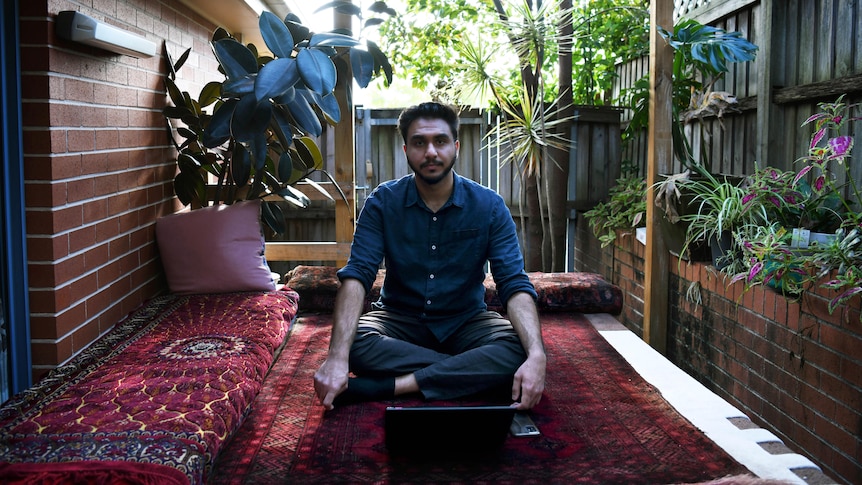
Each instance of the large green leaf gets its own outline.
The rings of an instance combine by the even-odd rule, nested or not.
[[[216,81],[208,82],[201,91],[198,102],[201,107],[205,107],[217,101],[221,94],[222,84]]]
[[[256,73],[258,69],[258,65],[257,60],[253,53],[245,46],[232,38],[225,38],[215,42],[214,47],[215,54],[228,79],[238,79],[252,73]]]
[[[296,60],[288,58],[281,58],[271,61],[262,67],[256,78],[254,89],[255,95],[258,101],[279,97],[293,87],[295,83],[299,80],[299,74]]]
[[[336,11],[342,14],[349,15],[361,15],[361,10],[359,6],[353,4],[353,2],[349,0],[336,0],[323,5],[319,7],[315,12],[316,13],[329,8],[335,8]]]
[[[181,172],[174,178],[174,190],[177,197],[183,205],[187,205],[196,200],[201,201],[205,201],[206,185],[201,173],[197,171],[188,171],[186,172]]]
[[[273,99],[276,104],[283,105],[288,103],[292,101],[296,94],[296,88],[293,86],[279,96]]]
[[[332,61],[326,54],[315,49],[302,49],[297,56],[297,61],[300,75],[305,84],[311,89],[322,95],[329,93],[335,88],[337,77],[336,69]]]
[[[338,124],[341,120],[341,111],[336,97],[334,93],[331,93],[319,98],[317,101],[318,106],[332,124]]]
[[[317,33],[313,35],[309,41],[309,47],[352,47],[360,44],[359,41],[348,35],[329,32]]]
[[[183,53],[173,66],[173,72],[176,73],[185,63],[188,59],[191,51],[191,47],[188,47]]]
[[[185,99],[181,91],[177,86],[175,82],[171,79],[166,77],[165,79],[165,83],[167,91],[171,100],[177,107],[185,105]]]
[[[285,23],[289,31],[290,31],[295,42],[300,42],[307,38],[310,30],[302,24],[299,18],[295,14],[291,13],[285,17]]]
[[[372,5],[368,7],[369,11],[377,13],[385,13],[390,16],[396,16],[397,12],[393,9],[388,6],[385,1],[375,1]]]
[[[289,185],[280,190],[277,194],[287,201],[301,208],[306,208],[310,203],[310,199],[304,194],[297,189]]]
[[[242,187],[248,184],[251,173],[251,157],[245,146],[239,143],[234,145],[233,156],[231,162],[231,174],[237,187]]]
[[[262,171],[265,165],[267,156],[268,146],[265,132],[261,131],[254,138],[251,142],[249,147],[253,158],[253,164],[256,171]]]
[[[393,69],[385,53],[381,50],[377,44],[369,40],[366,41],[368,52],[371,53],[375,61],[375,66],[374,68],[375,72],[382,70],[384,73],[387,84],[391,84],[393,77]]]
[[[350,49],[350,62],[354,78],[358,85],[363,88],[367,87],[373,77],[374,69],[374,57],[369,51],[353,48],[355,49]]]
[[[231,135],[231,120],[238,101],[236,100],[228,100],[217,107],[204,133],[202,141],[203,145],[208,148],[213,148],[221,145],[227,141]]]
[[[264,201],[261,207],[261,216],[264,222],[271,229],[277,234],[282,234],[286,231],[285,217],[280,207],[276,203],[268,201]]]
[[[292,34],[283,21],[269,11],[265,11],[261,13],[259,24],[260,31],[264,41],[271,52],[280,58],[289,58],[294,48],[294,42]]]
[[[240,97],[254,92],[255,86],[256,74],[242,76],[241,78],[229,79],[224,82],[222,86],[223,93],[225,97]]]
[[[297,95],[293,100],[285,105],[288,109],[291,115],[296,122],[299,128],[316,137],[322,135],[322,127],[320,121],[305,96]]]
[[[292,176],[294,172],[292,158],[288,150],[281,154],[278,161],[277,172],[279,180],[288,184],[293,183]]]
[[[190,110],[184,106],[177,107],[175,106],[168,106],[162,109],[162,113],[165,117],[173,119],[181,119],[187,116],[192,114]]]
[[[281,144],[283,149],[287,150],[292,143],[293,129],[284,107],[280,106],[275,106],[273,109],[273,123],[271,124],[271,128]]]
[[[240,99],[234,112],[231,122],[231,132],[235,139],[240,143],[250,142],[267,128],[272,115],[272,106],[268,101],[258,102],[253,95],[247,95]]]
[[[319,148],[311,137],[300,137],[294,144],[304,164],[308,167],[317,170],[322,170],[324,160]]]

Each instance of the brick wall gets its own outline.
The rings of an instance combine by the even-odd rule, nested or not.
[[[167,67],[162,54],[164,40],[175,59],[189,45],[195,49],[182,73],[190,85],[202,85],[216,68],[207,44],[214,27],[176,1],[133,0],[69,1],[21,1],[22,89],[27,239],[34,379],[78,353],[145,300],[165,290],[154,234],[154,219],[179,208],[173,197],[172,180],[176,168],[160,111],[166,101],[162,79]],[[118,55],[56,37],[54,16],[62,10],[74,10],[156,41],[159,54],[147,60]]]
[[[789,301],[774,291],[758,287],[743,293],[741,283],[731,285],[707,263],[685,263],[672,256],[669,263],[669,308],[667,357],[678,366],[745,413],[760,425],[772,431],[792,448],[816,461],[829,476],[850,483],[862,483],[862,324],[858,298],[852,306],[829,315],[826,304],[832,293],[821,289],[805,293],[800,302]],[[619,237],[615,245],[602,249],[588,229],[579,229],[575,246],[580,270],[600,273],[624,289],[624,312],[617,318],[629,328],[642,336],[644,246],[631,235]]]

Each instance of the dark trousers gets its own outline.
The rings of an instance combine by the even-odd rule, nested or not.
[[[526,358],[520,339],[509,321],[496,312],[483,312],[472,318],[444,341],[440,343],[427,326],[416,319],[383,311],[371,311],[360,318],[356,338],[350,352],[350,369],[356,376],[381,377],[393,377],[414,373],[424,398],[430,400],[447,400],[495,390],[510,393],[513,375]]]

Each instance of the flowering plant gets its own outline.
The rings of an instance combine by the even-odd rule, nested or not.
[[[859,104],[846,104],[842,95],[835,103],[819,103],[820,111],[807,119],[802,126],[815,124],[807,154],[796,161],[802,166],[796,172],[767,167],[759,170],[747,178],[748,193],[742,198],[745,208],[762,214],[767,223],[743,228],[737,232],[736,238],[743,251],[745,271],[735,274],[733,281],[745,280],[746,286],[765,284],[796,297],[813,282],[832,276],[820,286],[841,292],[829,303],[830,312],[853,296],[862,292],[862,221],[857,208],[860,200],[859,188],[850,171],[849,162],[854,142],[853,136],[842,133],[848,123],[862,118],[848,116]],[[831,237],[817,240],[809,238],[809,230],[830,233]]]

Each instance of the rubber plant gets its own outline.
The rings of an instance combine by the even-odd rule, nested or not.
[[[303,25],[297,16],[290,14],[283,20],[269,12],[262,12],[259,22],[260,34],[272,55],[261,53],[254,44],[243,45],[222,27],[215,30],[210,44],[225,80],[206,83],[197,98],[177,87],[177,72],[190,56],[188,48],[175,63],[167,53],[169,69],[164,81],[171,103],[163,109],[177,153],[178,172],[174,181],[175,194],[183,204],[197,207],[266,197],[262,206],[262,221],[276,233],[284,232],[284,216],[273,196],[305,208],[309,198],[293,186],[302,180],[327,194],[325,190],[308,177],[312,172],[321,171],[338,187],[323,167],[323,157],[315,139],[323,133],[323,123],[336,124],[343,118],[334,92],[339,76],[349,72],[360,87],[366,87],[373,77],[382,73],[390,84],[392,79],[392,69],[385,54],[371,41],[343,30],[315,33]],[[368,16],[347,0],[326,3],[318,9],[333,8],[344,14],[356,16],[364,29],[380,24],[382,15],[393,15],[394,11],[383,2],[376,2],[367,9]],[[207,181],[215,178],[215,193],[208,191]]]

